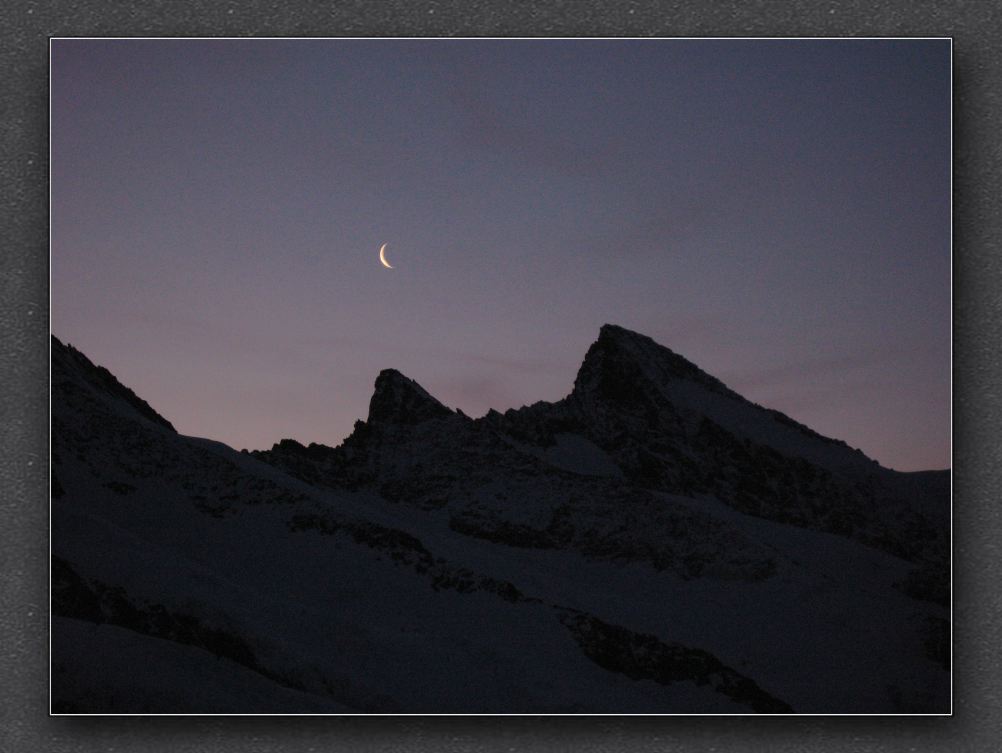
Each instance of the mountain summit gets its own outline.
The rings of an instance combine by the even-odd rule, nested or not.
[[[598,339],[590,347],[575,380],[573,393],[580,401],[593,397],[607,401],[631,403],[643,389],[655,388],[666,380],[685,379],[722,394],[734,395],[720,381],[712,377],[684,358],[646,336],[613,324],[606,324],[601,327]]]
[[[641,334],[606,324],[587,353],[568,397],[472,419],[450,410],[409,377],[389,368],[376,378],[367,418],[337,448],[285,439],[266,451],[238,452],[217,442],[180,435],[141,398],[73,348],[52,339],[52,699],[55,712],[336,713],[940,712],[949,711],[949,473],[897,474],[782,414],[751,403],[676,353]]]
[[[453,415],[451,411],[434,398],[416,382],[410,379],[394,369],[384,369],[377,377],[373,394],[369,405],[368,420],[369,424],[414,424],[435,418]]]

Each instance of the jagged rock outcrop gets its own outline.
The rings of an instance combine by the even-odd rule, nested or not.
[[[598,338],[589,348],[576,377],[572,394],[580,404],[598,401],[630,409],[637,405],[656,408],[656,402],[637,402],[639,397],[645,393],[657,394],[661,385],[670,380],[687,380],[728,397],[740,398],[720,381],[706,373],[684,358],[646,336],[613,324],[606,324],[601,327]]]
[[[682,357],[645,336],[611,325],[605,325],[583,361],[570,396],[554,404],[539,403],[525,408],[490,414],[483,420],[503,434],[536,447],[551,447],[561,435],[581,435],[607,453],[629,481],[643,488],[688,496],[710,495],[742,512],[798,526],[848,536],[904,557],[945,576],[948,556],[946,472],[927,474],[921,479],[886,469],[843,442],[823,436],[779,412],[751,403]]]
[[[753,404],[695,365],[646,336],[607,323],[587,353],[568,397],[555,403],[543,403],[471,420],[446,408],[417,383],[390,369],[379,374],[368,417],[339,448],[290,457],[279,448],[257,456],[311,482],[376,488],[387,497],[429,508],[450,507],[454,529],[490,537],[521,530],[525,541],[552,542],[544,533],[557,508],[572,498],[583,519],[628,488],[628,498],[640,501],[649,490],[684,496],[711,496],[738,511],[775,521],[846,536],[913,561],[917,570],[901,585],[910,593],[941,599],[947,588],[948,535],[946,473],[902,474],[884,468],[839,440],[825,437],[781,413]],[[536,528],[528,527],[509,506],[485,501],[484,489],[492,486],[499,474],[522,498],[539,499]],[[583,478],[590,468],[614,469],[619,479]],[[579,537],[571,537],[584,549],[596,549]],[[624,509],[621,505],[606,513],[618,518]],[[576,453],[578,462],[558,461]],[[577,492],[556,491],[560,484]],[[448,418],[447,428],[433,423]]]
[[[53,335],[52,362],[51,361],[53,386],[66,391],[86,389],[94,393],[109,396],[133,409],[144,418],[174,432],[174,427],[170,422],[159,414],[144,400],[139,397],[130,389],[121,384],[116,377],[103,367],[94,365],[86,356],[69,344],[63,344]]]
[[[433,419],[453,415],[451,411],[434,398],[416,382],[410,379],[394,369],[384,369],[378,376],[375,383],[375,389],[369,404],[368,422],[375,425],[384,424],[410,425]]]

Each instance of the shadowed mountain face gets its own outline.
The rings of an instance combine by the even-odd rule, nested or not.
[[[366,418],[338,448],[284,439],[269,450],[238,453],[221,444],[179,435],[145,402],[75,350],[53,339],[53,704],[56,711],[671,712],[945,712],[949,710],[949,472],[897,473],[777,412],[752,404],[685,359],[642,335],[607,324],[587,353],[568,398],[473,419],[445,407],[414,381],[391,369],[379,373]]]

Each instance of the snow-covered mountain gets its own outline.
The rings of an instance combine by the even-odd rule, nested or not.
[[[367,417],[338,448],[285,439],[267,451],[239,452],[219,443],[180,435],[153,408],[84,355],[52,338],[52,704],[56,712],[359,712],[618,713],[949,712],[949,472],[896,473],[780,414],[750,403],[680,356],[639,334],[607,324],[589,350],[568,398],[472,419],[443,405],[416,383],[393,369],[378,374]]]

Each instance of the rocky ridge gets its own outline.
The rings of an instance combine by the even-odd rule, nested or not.
[[[650,517],[647,533],[659,542],[685,527],[675,518],[661,527],[650,510],[653,491],[688,497],[712,497],[739,511],[774,521],[846,536],[914,562],[924,586],[901,585],[943,602],[947,592],[948,528],[945,472],[926,474],[925,483],[883,467],[843,442],[823,436],[779,412],[751,403],[693,364],[645,336],[606,324],[586,355],[569,396],[556,403],[540,403],[475,420],[449,410],[417,384],[395,371],[384,371],[377,380],[368,416],[340,447],[303,446],[288,439],[253,455],[311,483],[377,489],[384,497],[426,508],[449,507],[454,530],[524,546],[572,545],[596,553],[616,524],[640,534],[644,527],[625,525],[626,518]],[[606,475],[593,476],[586,463],[570,471],[552,458],[569,441],[589,453]],[[596,526],[580,536],[559,525],[572,507],[577,520],[590,519]],[[524,506],[508,504],[509,494],[533,500],[533,522],[521,518]],[[624,557],[657,544],[628,546],[621,540],[606,547]],[[500,473],[505,477],[505,491],[485,493]],[[753,557],[756,572],[769,571],[765,561]],[[942,573],[937,584],[929,582],[932,571]],[[707,533],[686,539],[713,541]],[[685,513],[689,523],[700,528],[692,513]],[[671,507],[659,501],[652,507],[663,511]]]

